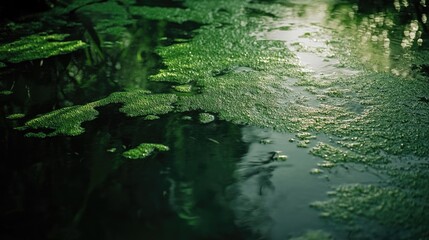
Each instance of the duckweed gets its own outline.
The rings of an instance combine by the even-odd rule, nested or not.
[[[13,94],[13,92],[9,90],[2,90],[1,92],[0,90],[0,95],[9,95]]]
[[[215,116],[212,115],[208,113],[200,113],[199,116],[199,120],[200,122],[206,124],[204,123],[209,123],[214,121],[215,120]]]
[[[342,185],[336,188],[334,194],[331,194],[331,199],[325,201],[312,203],[311,206],[320,210],[323,217],[328,218],[334,221],[343,223],[363,235],[361,239],[372,235],[375,229],[369,229],[367,224],[363,224],[362,219],[376,223],[388,229],[395,229],[395,235],[404,236],[400,239],[417,239],[423,236],[427,233],[428,220],[429,215],[425,209],[428,207],[427,200],[427,192],[422,196],[418,196],[422,193],[419,189],[415,192],[392,186],[381,186],[353,184],[351,185]]]
[[[192,85],[186,84],[185,85],[181,85],[173,86],[173,89],[178,92],[184,93],[188,93],[192,92]]]
[[[124,105],[120,109],[120,111],[131,117],[149,115],[156,115],[165,114],[170,112],[174,109],[173,105],[177,100],[177,96],[173,94],[149,94],[137,95],[133,93],[131,94],[125,93],[121,101]]]
[[[7,116],[6,118],[9,119],[13,120],[20,119],[26,116],[24,115],[26,114],[19,113],[15,113],[17,114],[12,114]]]
[[[311,142],[308,140],[301,140],[303,141],[299,141],[297,144],[297,147],[302,148],[307,148],[309,143]]]
[[[364,156],[351,151],[345,150],[339,148],[323,142],[319,142],[317,145],[310,150],[310,153],[323,159],[327,161],[335,163],[342,162],[355,162],[366,163],[370,164],[380,162],[384,160],[381,156],[372,155]]]
[[[296,136],[298,138],[301,140],[306,140],[315,139],[316,137],[317,136],[310,134],[312,133],[307,132],[303,132],[301,133],[297,133]]]
[[[144,143],[137,146],[137,147],[124,152],[122,155],[127,158],[132,159],[142,159],[146,158],[151,155],[156,151],[165,152],[165,151],[169,151],[169,147],[161,144],[148,143]]]
[[[152,94],[148,91],[142,90],[135,90],[137,91],[123,92],[117,92],[112,94],[108,97],[101,100],[82,105],[63,108],[43,115],[33,119],[25,123],[25,129],[29,130],[34,129],[50,129],[55,130],[45,135],[48,136],[64,135],[75,136],[81,134],[85,131],[81,126],[82,122],[90,121],[96,118],[99,112],[94,108],[107,105],[113,103],[121,103],[124,105],[118,110],[132,117],[141,116],[165,114],[173,110],[172,104],[177,100],[177,96],[170,94]],[[31,134],[27,134],[27,136],[32,136]]]
[[[143,118],[146,120],[156,120],[160,119],[160,117],[155,115],[148,115]]]
[[[80,126],[82,122],[89,121],[95,119],[98,113],[94,108],[97,104],[92,103],[85,105],[81,105],[63,108],[46,114],[31,120],[25,123],[25,127],[33,129],[38,129],[45,128],[54,129],[54,131],[46,135],[47,136],[66,135],[75,136],[80,134],[84,132],[84,129]]]
[[[329,233],[322,230],[310,230],[301,236],[297,237],[289,238],[289,240],[333,240],[334,238]]]
[[[318,168],[313,168],[310,170],[310,174],[315,174],[313,175],[322,174],[324,171]]]
[[[336,165],[332,162],[328,161],[324,161],[322,162],[317,164],[318,167],[327,168],[331,168],[335,166]]]
[[[70,35],[66,34],[49,34],[49,35],[41,33],[24,37],[19,40],[10,43],[4,44],[0,46],[0,61],[4,62],[17,63],[36,59],[47,58],[53,56],[70,53],[80,49],[84,48],[88,45],[80,40],[68,41],[63,41]]]
[[[259,142],[262,144],[272,144],[273,142],[273,140],[271,139],[265,138],[267,139],[261,139]]]

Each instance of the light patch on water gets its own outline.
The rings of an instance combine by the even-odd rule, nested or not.
[[[326,2],[321,2],[317,4],[306,6],[306,12],[310,12],[313,14],[300,14],[292,11],[292,15],[274,22],[272,28],[266,33],[264,37],[271,40],[279,40],[284,41],[288,48],[294,52],[298,58],[303,68],[312,73],[317,77],[334,77],[338,74],[349,75],[356,73],[354,70],[342,67],[340,60],[335,55],[327,43],[333,40],[328,31],[322,27],[317,25],[321,22],[325,21],[327,17],[329,4]]]
[[[234,187],[239,194],[233,202],[233,208],[237,218],[237,225],[252,229],[267,239],[287,239],[292,236],[298,236],[305,233],[309,229],[330,229],[330,226],[319,217],[319,213],[310,207],[309,199],[326,199],[326,192],[330,190],[332,185],[346,182],[351,183],[357,182],[364,183],[376,183],[380,181],[380,176],[359,165],[339,166],[325,168],[322,174],[312,175],[310,171],[324,161],[320,158],[309,155],[309,150],[305,148],[299,148],[296,141],[289,140],[299,138],[305,138],[309,140],[309,146],[314,147],[318,141],[330,142],[334,140],[324,135],[313,135],[309,133],[294,134],[290,133],[281,133],[271,130],[245,126],[242,130],[242,141],[249,144],[248,152],[242,158],[237,168],[236,173],[237,182]],[[288,156],[287,160],[283,161],[276,160],[272,157],[277,151]],[[269,144],[260,141],[270,139]],[[338,236],[344,233],[336,232]]]

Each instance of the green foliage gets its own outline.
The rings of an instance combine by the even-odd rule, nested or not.
[[[151,155],[156,151],[162,151],[160,152],[168,151],[169,147],[166,146],[161,144],[145,143],[138,145],[137,147],[124,152],[123,156],[130,159],[142,159],[147,157]]]
[[[79,40],[71,41],[64,41],[64,39],[70,35],[67,34],[37,34],[24,37],[19,40],[6,44],[0,45],[0,61],[6,62],[15,63],[37,59],[47,58],[53,56],[69,53],[87,47],[86,43]]]

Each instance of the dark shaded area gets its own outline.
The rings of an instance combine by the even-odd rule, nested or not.
[[[163,7],[180,8],[184,8],[182,0],[136,0],[136,2],[138,5],[151,6]]]
[[[24,0],[15,0],[13,1],[1,1],[0,6],[0,24],[8,20],[13,20],[18,19],[25,16],[46,11],[53,7],[56,2],[55,0],[34,0],[30,1]]]

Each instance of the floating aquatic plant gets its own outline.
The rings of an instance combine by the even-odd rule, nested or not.
[[[124,105],[118,110],[130,116],[140,116],[164,114],[173,110],[172,104],[176,101],[177,97],[172,94],[150,94],[150,92],[145,90],[135,90],[137,91],[123,92],[117,92],[112,94],[108,97],[101,100],[82,105],[63,108],[43,115],[35,118],[25,123],[25,128],[29,130],[34,129],[52,129],[53,131],[45,135],[48,136],[64,135],[75,136],[85,132],[81,125],[84,121],[90,121],[96,118],[99,112],[94,108],[107,105],[113,103],[121,103]],[[32,136],[31,134],[27,134],[27,136]]]
[[[199,121],[202,123],[209,123],[214,121],[215,119],[216,118],[212,115],[208,113],[200,113],[199,116]]]
[[[179,85],[173,86],[173,89],[178,92],[184,93],[188,93],[192,92],[192,85],[186,84],[182,85]]]
[[[383,226],[387,229],[395,229],[395,234],[403,236],[406,239],[417,239],[427,233],[427,229],[423,227],[429,224],[427,211],[425,210],[428,206],[424,197],[428,197],[427,192],[423,195],[419,196],[422,192],[419,190],[410,192],[407,188],[403,189],[392,186],[382,186],[368,185],[353,184],[349,185],[342,185],[338,187],[330,195],[330,199],[326,201],[315,202],[310,205],[321,211],[321,216],[345,224],[349,227],[354,229],[361,238],[367,238],[374,235],[373,231],[378,231],[363,222],[362,219],[368,222],[374,222],[379,226]]]
[[[98,114],[94,107],[98,106],[97,102],[84,105],[81,105],[63,108],[46,114],[31,120],[25,123],[25,128],[36,129],[53,129],[53,131],[45,135],[47,136],[66,135],[74,136],[78,135],[84,132],[84,130],[81,126],[81,122],[89,121],[95,119]],[[32,134],[28,134],[25,136],[33,136]]]
[[[13,92],[9,90],[2,90],[1,92],[0,90],[0,95],[11,95]]]
[[[380,156],[374,155],[370,155],[366,156],[355,153],[351,151],[340,149],[342,148],[335,147],[326,143],[320,142],[310,150],[310,153],[314,155],[322,158],[327,161],[335,163],[342,162],[357,162],[370,164],[375,163],[382,163],[385,159]]]
[[[85,48],[87,44],[79,40],[67,41],[63,41],[70,35],[66,34],[36,34],[25,37],[13,42],[0,45],[0,61],[4,62],[17,63],[36,59],[47,58],[53,56],[70,53],[80,49]]]
[[[298,237],[289,238],[289,240],[333,240],[334,238],[329,233],[322,230],[308,230],[306,233]]]
[[[154,153],[155,151],[159,151],[164,152],[169,150],[169,147],[166,146],[161,144],[148,143],[144,143],[137,146],[137,147],[124,152],[123,156],[130,159],[142,159],[147,157]]]
[[[20,113],[17,113],[9,115],[5,118],[13,120],[20,119],[26,116],[25,115],[25,114]]]

